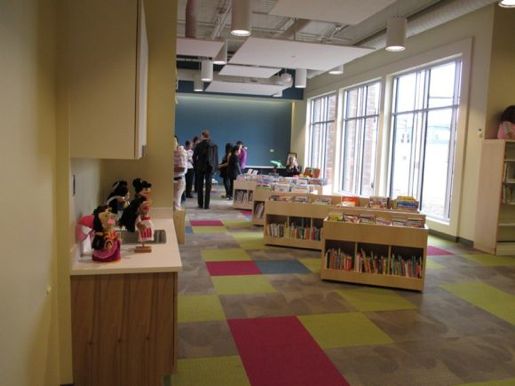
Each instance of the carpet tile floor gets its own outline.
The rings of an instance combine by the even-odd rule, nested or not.
[[[515,257],[490,256],[466,246],[433,236],[429,240],[424,293],[364,286],[320,280],[320,252],[308,250],[268,246],[264,244],[262,227],[252,227],[249,211],[236,210],[214,192],[210,210],[197,209],[195,198],[187,201],[186,243],[180,247],[184,270],[179,274],[178,319],[178,363],[176,373],[166,379],[165,385],[179,386],[515,386]]]

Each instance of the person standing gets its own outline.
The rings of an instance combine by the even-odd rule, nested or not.
[[[238,146],[240,150],[239,155],[240,169],[243,174],[245,167],[246,169],[247,163],[248,150],[247,148],[242,141],[237,141],[235,146]]]
[[[226,193],[225,196],[226,199],[232,199],[232,191],[230,188],[230,179],[228,173],[228,165],[230,156],[232,153],[233,145],[230,143],[226,143],[225,148],[225,154],[223,158],[222,157],[222,162],[219,166],[220,176],[222,177],[225,190]]]
[[[218,164],[217,153],[217,146],[210,141],[208,130],[204,130],[201,134],[201,140],[195,147],[193,155],[193,161],[195,172],[195,177],[197,192],[197,199],[199,208],[209,209],[211,188],[213,174]]]
[[[234,181],[241,173],[240,160],[240,156],[241,150],[240,146],[236,145],[233,148],[229,158],[227,172],[229,180],[229,190],[232,194],[234,187]]]
[[[187,163],[187,154],[183,146],[179,145],[179,142],[177,136],[175,136],[174,164],[174,209],[181,209],[181,198],[185,188],[185,179],[184,177],[186,173]]]
[[[187,171],[185,177],[185,198],[193,198],[192,191],[194,175],[193,160],[193,151],[191,142],[187,139],[185,142],[185,150],[187,154]]]

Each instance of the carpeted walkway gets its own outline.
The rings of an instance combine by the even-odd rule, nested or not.
[[[368,287],[319,280],[320,252],[305,250],[264,246],[261,228],[251,226],[249,212],[233,210],[230,203],[214,196],[210,210],[197,209],[195,199],[188,200],[187,242],[180,250],[184,268],[179,275],[178,322],[178,371],[167,382],[174,386],[312,386],[375,385],[380,386],[515,385],[515,257],[488,256],[458,244],[431,237],[424,293]]]

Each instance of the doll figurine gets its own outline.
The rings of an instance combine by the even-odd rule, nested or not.
[[[106,201],[106,205],[107,205],[111,208],[111,212],[119,217],[120,212],[127,208],[129,204],[129,193],[127,181],[121,180],[115,182],[112,186],[113,190],[109,195]]]
[[[121,244],[117,233],[114,229],[116,216],[111,212],[109,206],[103,205],[94,210],[94,214],[93,227],[95,234],[92,244],[93,251],[92,254],[92,260],[99,262],[108,262],[115,261],[120,259],[120,248]]]
[[[137,229],[138,233],[138,240],[142,245],[135,247],[135,252],[151,252],[151,245],[145,245],[145,243],[154,240],[153,224],[149,215],[151,204],[151,200],[146,200],[139,205],[138,211],[138,215],[136,219],[135,225]]]
[[[135,178],[132,183],[135,190],[135,198],[131,201],[129,205],[123,212],[121,217],[119,221],[119,226],[124,226],[130,232],[134,232],[137,230],[135,228],[136,220],[139,214],[139,208],[142,203],[148,199],[150,199],[151,189],[152,184],[146,181],[139,178]]]

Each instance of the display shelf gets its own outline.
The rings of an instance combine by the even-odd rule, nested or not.
[[[234,181],[233,196],[233,208],[237,209],[252,210],[253,208],[253,196],[255,188],[256,188],[257,182],[252,180],[246,180],[238,179]]]
[[[340,221],[330,221],[326,219],[323,226],[322,239],[322,262],[321,279],[370,285],[423,291],[427,248],[428,229],[415,227],[371,224],[351,223]],[[393,218],[398,217],[424,216],[410,213],[390,211],[389,215]],[[362,213],[380,212],[380,216],[387,216],[384,210],[376,211],[368,209],[361,209]]]
[[[264,240],[265,244],[289,247],[322,250],[321,233],[321,229],[323,225],[323,220],[334,207],[330,205],[315,204],[311,202],[304,203],[287,201],[275,201],[267,200],[265,203],[265,225]],[[291,237],[291,223],[299,225],[299,228],[309,228],[310,235],[309,239],[295,237]],[[282,225],[289,230],[281,237],[273,237],[271,233],[271,225]],[[311,201],[321,197],[317,195],[298,194],[298,196],[306,196]],[[299,219],[303,219],[304,224],[299,224]],[[296,196],[293,194],[285,194],[285,196]],[[315,240],[311,238],[321,238],[317,240]]]
[[[271,189],[261,188],[257,187],[254,191],[253,199],[252,218],[252,224],[257,225],[263,226],[265,223],[264,212],[265,214],[265,201],[268,200],[269,196],[274,193]]]
[[[478,192],[476,215],[476,225],[474,239],[474,248],[491,254],[502,255],[511,255],[515,253],[515,142],[507,140],[484,140],[481,151],[481,160],[479,174],[479,186],[484,187]]]

